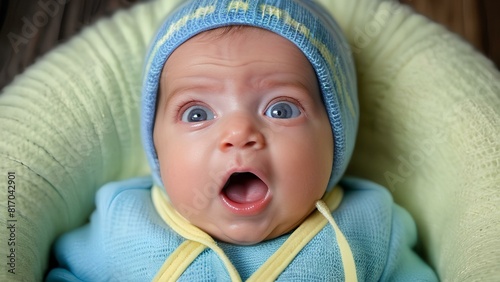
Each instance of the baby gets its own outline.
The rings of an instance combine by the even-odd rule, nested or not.
[[[416,237],[416,229],[409,214],[393,203],[389,193],[373,183],[355,178],[342,178],[353,150],[358,120],[358,107],[354,64],[339,27],[314,1],[285,0],[220,1],[188,1],[168,17],[155,38],[146,61],[141,122],[144,145],[154,178],[140,178],[106,185],[98,193],[96,210],[87,226],[63,236],[56,244],[55,253],[61,267],[51,271],[47,280],[120,281],[239,281],[243,280],[258,281],[437,281],[435,274],[412,250]]]

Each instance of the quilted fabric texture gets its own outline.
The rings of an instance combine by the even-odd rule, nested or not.
[[[343,28],[352,47],[358,70],[361,119],[357,144],[349,170],[351,174],[371,179],[389,188],[398,202],[410,211],[417,223],[423,254],[436,269],[441,279],[448,281],[487,280],[500,277],[500,190],[500,76],[491,63],[458,38],[439,26],[390,0],[321,0]],[[56,236],[85,222],[92,209],[96,189],[109,181],[147,174],[147,165],[140,145],[139,126],[139,104],[143,62],[147,46],[161,20],[181,0],[148,2],[99,22],[69,42],[51,52],[14,81],[0,96],[0,171],[4,180],[0,195],[0,216],[5,223],[9,195],[15,195],[15,233],[3,227],[0,234],[1,243],[15,234],[15,275],[11,274],[5,260],[12,252],[5,246],[0,248],[0,257],[4,258],[0,281],[24,280],[31,281],[42,279],[47,266],[50,246]],[[6,184],[7,172],[15,172],[16,191],[9,193]]]

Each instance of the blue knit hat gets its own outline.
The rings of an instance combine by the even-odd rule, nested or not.
[[[329,188],[339,180],[344,173],[353,151],[358,124],[359,114],[356,79],[354,65],[348,45],[339,27],[330,15],[317,4],[310,0],[249,0],[245,1],[225,0],[194,0],[187,1],[169,16],[164,22],[151,45],[146,61],[144,77],[141,120],[143,144],[150,164],[155,182],[161,185],[159,163],[153,141],[153,132],[158,91],[161,72],[168,58],[175,49],[192,37],[202,32],[220,27],[234,25],[244,25],[262,28],[280,35],[294,43],[304,54],[312,65],[318,78],[323,100],[332,129],[334,141],[334,152],[333,167],[330,179]]]

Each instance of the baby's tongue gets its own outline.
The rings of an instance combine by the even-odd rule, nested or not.
[[[268,188],[266,184],[259,178],[252,174],[240,174],[239,176],[233,177],[228,184],[224,191],[227,197],[232,201],[238,203],[250,203],[255,202],[261,200],[266,196]]]

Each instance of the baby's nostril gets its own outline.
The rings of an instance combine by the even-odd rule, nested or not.
[[[250,141],[245,144],[247,148],[248,147],[252,147],[256,145],[256,142],[254,141]]]

